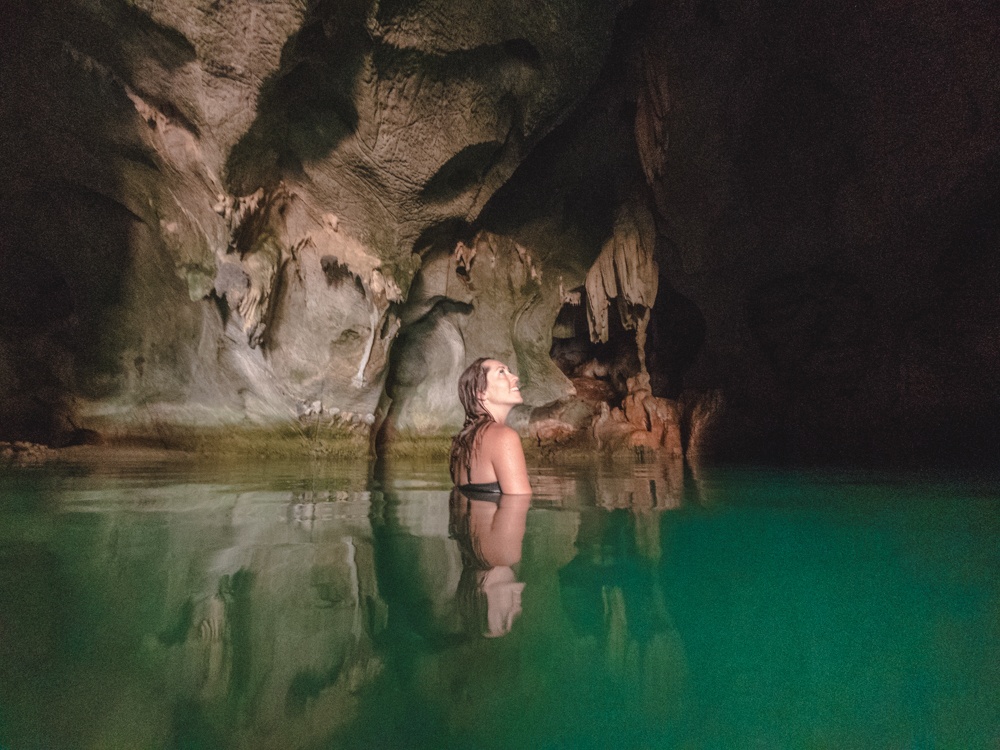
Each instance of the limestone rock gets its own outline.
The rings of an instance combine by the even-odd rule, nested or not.
[[[609,403],[615,399],[615,391],[607,380],[599,379],[595,377],[579,376],[571,379],[577,398],[588,405],[596,411],[601,403],[607,402]]]
[[[632,429],[638,441],[673,444],[670,410],[654,399],[683,397],[692,450],[798,458],[977,451],[993,456],[1000,417],[997,301],[1000,86],[999,17],[983,3],[832,4],[637,3],[626,0],[515,0],[334,3],[293,0],[43,0],[8,3],[0,34],[0,211],[0,437],[64,445],[87,432],[167,434],[164,425],[296,422],[301,404],[383,417],[400,429],[447,430],[459,419],[453,379],[479,353],[506,359],[521,372],[531,407],[576,397],[597,405],[597,392],[572,385],[570,378],[599,378],[615,391],[594,427],[606,443]],[[648,371],[650,396],[627,393],[627,378]],[[588,320],[560,314],[585,302]],[[516,419],[527,432],[529,408]]]
[[[621,208],[611,237],[602,249],[601,254],[587,275],[586,283],[588,319],[592,341],[603,342],[608,340],[608,311],[611,300],[616,300],[622,323],[626,329],[645,329],[649,310],[655,302],[658,282],[658,273],[653,255],[655,244],[655,228],[652,217],[640,203],[627,203]]]
[[[594,421],[592,429],[596,443],[598,449],[607,449],[612,450],[627,445],[630,437],[636,430],[626,419],[621,409],[611,407],[605,402],[600,407],[599,413]]]
[[[590,435],[587,429],[591,425],[595,412],[595,405],[577,397],[568,397],[532,410],[529,426],[529,436],[540,446],[551,446],[568,443]]]
[[[584,7],[562,0],[481,3],[467,8],[433,2],[406,4],[164,0],[14,3],[3,33],[4,65],[0,77],[0,163],[6,176],[0,197],[6,220],[0,232],[0,295],[7,299],[0,325],[3,434],[24,435],[32,423],[73,421],[121,434],[138,424],[295,420],[297,404],[317,402],[371,414],[385,384],[390,346],[400,328],[399,311],[421,259],[414,251],[423,232],[455,217],[470,222],[538,142],[562,120],[599,74],[623,0],[589,3]],[[548,308],[520,304],[513,336],[524,343],[541,373]],[[541,270],[524,245],[514,253],[530,279]],[[566,386],[534,379],[546,400]],[[42,382],[60,394],[38,407]],[[45,441],[69,428],[34,430]],[[44,358],[29,355],[38,346],[50,350]]]
[[[628,381],[629,392],[622,401],[621,407],[612,407],[608,401],[602,401],[596,405],[596,416],[592,421],[591,432],[599,448],[613,450],[627,447],[648,449],[670,458],[680,458],[684,455],[681,432],[681,410],[678,402],[652,395],[648,373],[641,373]]]
[[[414,281],[407,304],[403,309],[399,343],[394,347],[383,408],[386,417],[385,434],[400,432],[449,432],[460,427],[464,417],[457,395],[457,379],[469,362],[483,356],[507,362],[519,375],[526,404],[542,405],[571,395],[573,386],[549,358],[552,324],[560,303],[557,284],[537,267],[530,249],[508,238],[481,231],[470,238],[455,239],[428,249],[424,264]]]

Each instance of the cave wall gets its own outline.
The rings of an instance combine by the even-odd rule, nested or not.
[[[665,250],[661,262],[674,289],[697,304],[707,326],[704,346],[684,380],[687,389],[722,389],[728,401],[728,418],[716,436],[720,451],[797,458],[996,455],[998,290],[997,177],[1000,50],[996,44],[1000,21],[984,4],[923,2],[855,7],[774,2],[751,5],[711,0],[652,5],[643,52],[645,79],[638,103],[636,134],[645,172],[654,193]]]
[[[421,261],[414,245],[430,226],[473,219],[539,140],[563,119],[598,76],[622,2],[482,3],[462,9],[435,2],[145,2],[9,3],[0,86],[0,161],[8,178],[0,189],[0,204],[9,220],[0,231],[4,308],[0,349],[0,386],[4,393],[1,436],[59,443],[75,440],[84,427],[110,435],[138,433],[161,424],[274,424],[312,410],[371,416],[383,388],[390,345],[399,327],[398,312]]]
[[[514,410],[510,421],[524,432],[533,408],[575,396],[574,386],[551,358],[554,330],[560,309],[568,303],[581,306],[583,285],[603,247],[613,236],[617,212],[643,182],[633,131],[635,62],[612,53],[589,93],[567,118],[544,137],[504,185],[496,191],[473,222],[456,221],[433,226],[416,244],[423,261],[400,312],[401,329],[393,348],[385,392],[378,414],[380,445],[396,434],[415,431],[453,432],[464,419],[455,389],[459,374],[469,362],[483,355],[498,358],[517,368],[527,407]],[[618,25],[611,48],[618,51],[630,36],[629,23]],[[589,337],[585,321],[577,334]]]
[[[645,348],[652,390],[688,408],[706,393],[726,406],[701,448],[730,455],[805,458],[995,452],[998,403],[997,200],[1000,178],[998,19],[979,3],[920,2],[859,8],[701,0],[667,3],[619,0],[455,3],[390,1],[111,0],[31,3],[5,0],[0,73],[0,210],[0,439],[23,438],[58,444],[85,438],[87,429],[125,437],[171,425],[278,424],[317,414],[348,414],[392,431],[448,431],[460,420],[452,384],[464,365],[482,353],[507,359],[521,372],[529,405],[573,397],[573,386],[547,356],[559,310],[580,291],[628,204],[655,216],[655,295]]]

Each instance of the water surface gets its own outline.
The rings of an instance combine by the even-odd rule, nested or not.
[[[1000,745],[1000,492],[996,483],[892,474],[686,468],[682,465],[596,460],[590,463],[531,467],[536,493],[529,508],[451,496],[445,466],[400,465],[378,470],[318,463],[211,466],[171,461],[0,470],[0,748],[994,748]]]

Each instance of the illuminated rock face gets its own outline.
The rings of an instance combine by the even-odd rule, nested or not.
[[[65,442],[82,424],[111,433],[140,432],[157,423],[281,422],[307,410],[372,413],[382,390],[390,344],[400,326],[398,309],[421,262],[415,242],[442,221],[471,221],[533,148],[578,102],[600,72],[622,2],[488,2],[466,5],[443,2],[284,2],[117,0],[109,3],[45,2],[24,8],[5,31],[1,113],[3,310],[0,369],[6,436]]]
[[[717,450],[812,457],[838,446],[861,455],[954,445],[1000,425],[997,283],[1000,88],[996,17],[977,5],[933,2],[847,10],[815,4],[662,3],[622,0],[413,1],[49,0],[24,6],[1,32],[0,107],[0,439],[81,440],[87,427],[109,435],[162,434],[162,425],[277,424],[338,412],[391,434],[451,430],[461,418],[453,388],[458,372],[477,355],[496,356],[519,368],[528,404],[548,409],[516,416],[523,431],[563,440],[600,390],[616,407],[645,363],[652,398],[676,401],[681,434],[703,455]]]

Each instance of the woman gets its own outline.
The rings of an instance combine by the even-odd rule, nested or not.
[[[458,387],[460,400],[466,412],[465,423],[461,431],[453,439],[450,462],[451,475],[455,484],[464,491],[522,495],[531,493],[521,441],[515,430],[504,423],[513,406],[523,403],[519,388],[519,378],[503,363],[493,359],[481,358],[473,362],[460,376]]]

